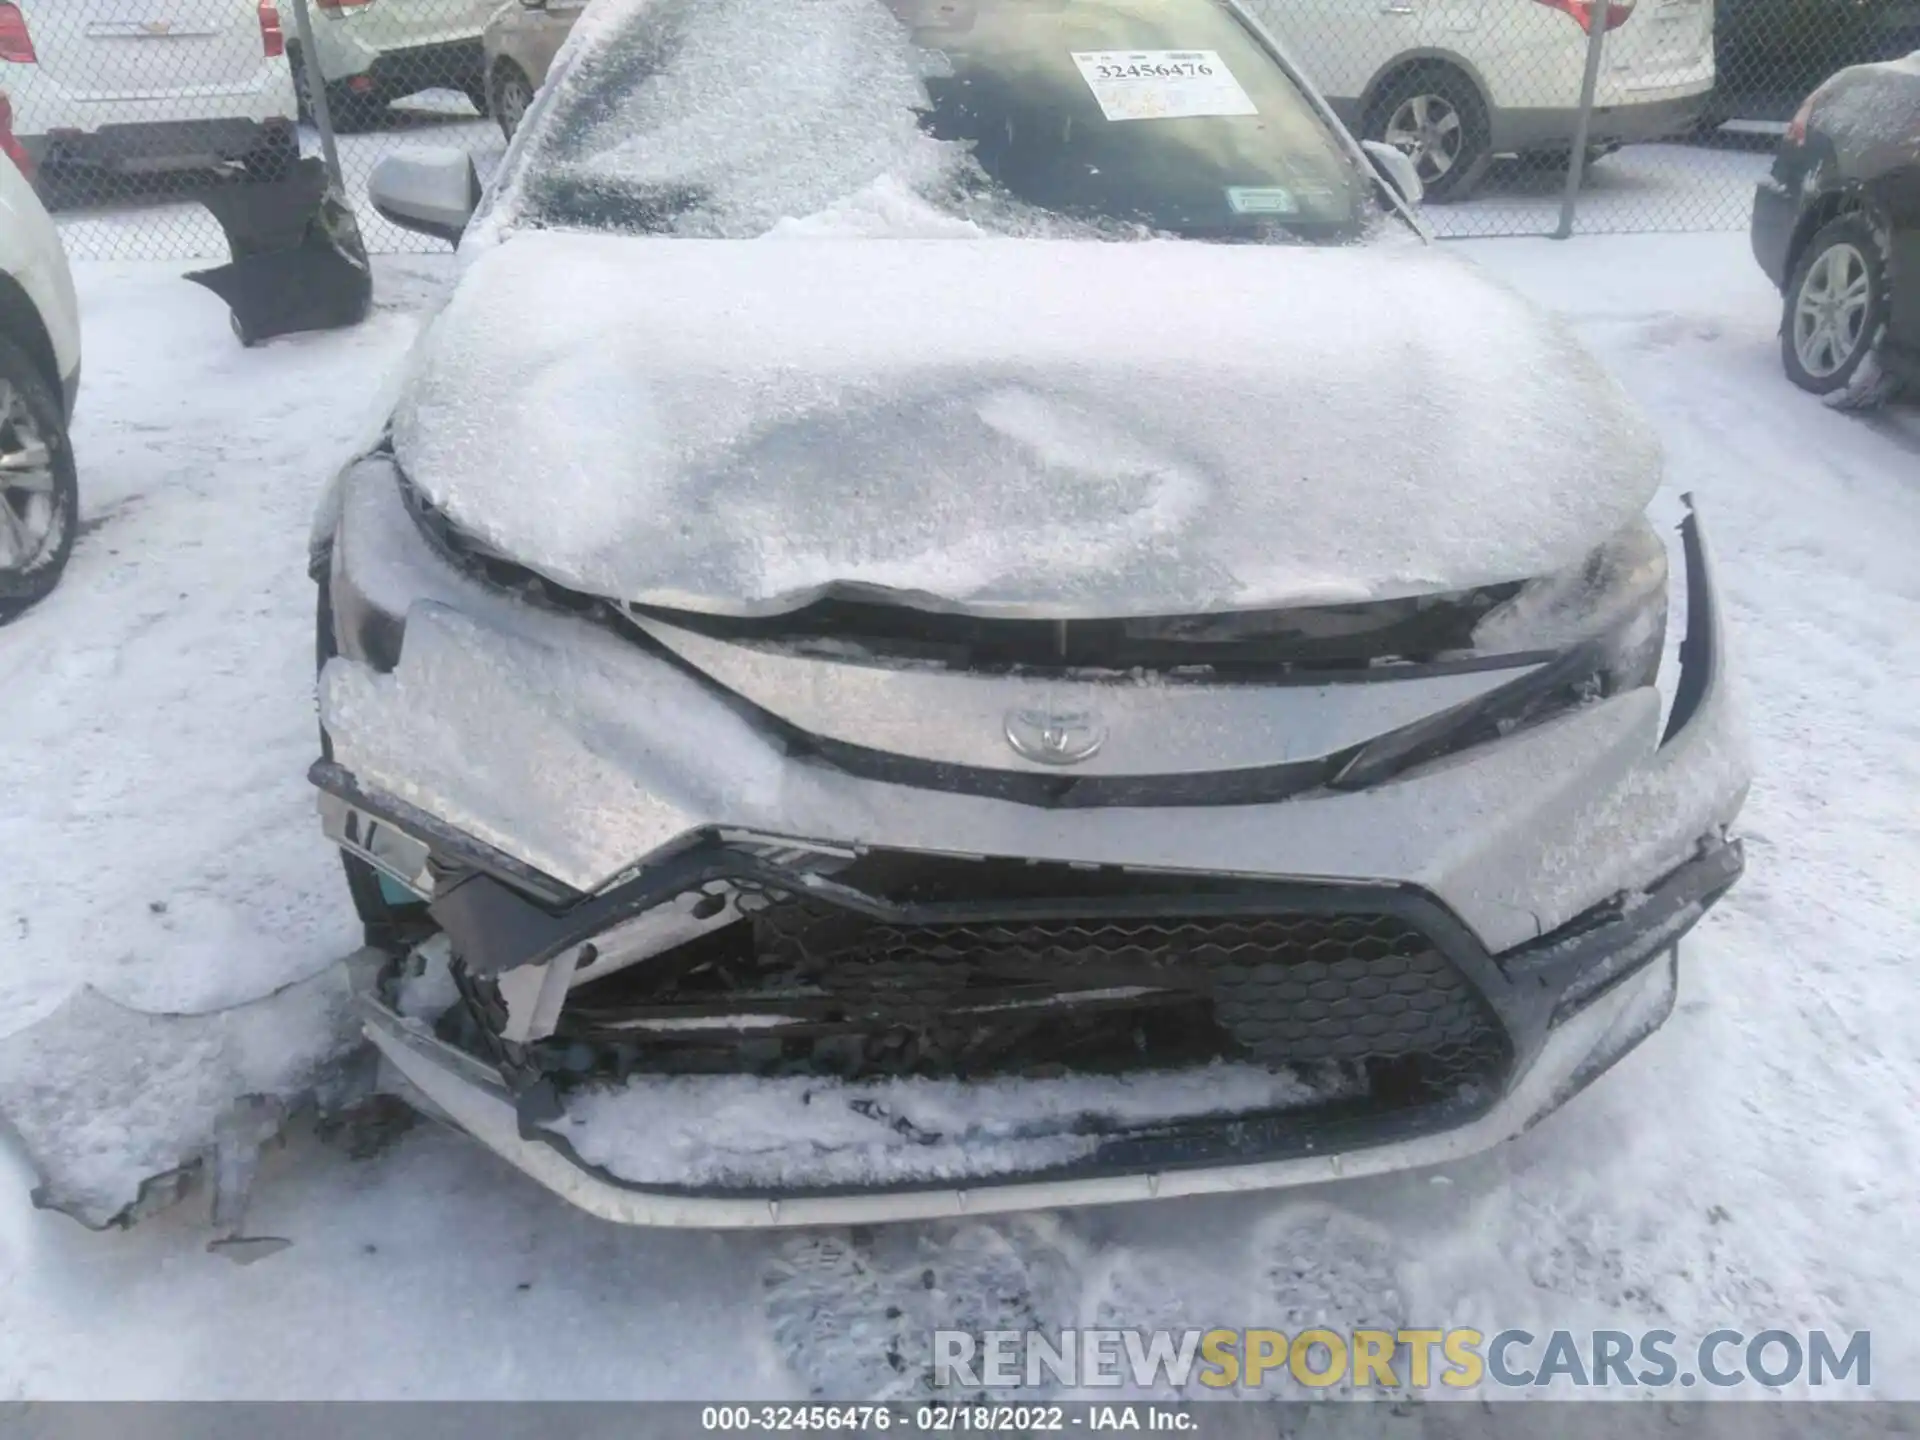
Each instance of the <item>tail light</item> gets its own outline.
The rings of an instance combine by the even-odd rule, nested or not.
[[[1792,118],[1785,133],[1786,142],[1799,146],[1805,142],[1807,130],[1814,109],[1825,93],[1826,86],[1822,85],[1805,99]]]
[[[264,54],[268,59],[283,56],[285,52],[285,43],[280,14],[273,0],[258,0],[258,18]]]
[[[0,61],[23,64],[37,64],[37,57],[25,16],[16,3],[0,3]]]
[[[15,134],[13,127],[13,115],[10,94],[0,89],[0,153],[4,153],[29,180],[34,179],[35,169],[33,161]]]
[[[1585,33],[1591,34],[1595,0],[1536,0],[1536,2],[1571,16]],[[1610,32],[1625,24],[1633,12],[1635,0],[1609,0],[1605,7],[1605,31]]]

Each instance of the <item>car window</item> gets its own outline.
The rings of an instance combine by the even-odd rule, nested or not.
[[[749,238],[800,217],[845,213],[872,229],[926,229],[934,219],[1000,233],[1350,239],[1378,214],[1366,176],[1293,80],[1223,0],[599,0],[601,5],[510,158],[498,191],[508,224]]]

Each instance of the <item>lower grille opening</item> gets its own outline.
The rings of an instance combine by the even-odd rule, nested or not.
[[[1331,1096],[1360,1097],[1373,1113],[1421,1105],[1502,1083],[1513,1055],[1504,1029],[1482,996],[1419,927],[1398,916],[1374,913],[1184,914],[1168,892],[1169,914],[984,918],[934,924],[897,924],[809,896],[770,892],[734,895],[741,919],[571,992],[553,1035],[504,1056],[520,1075],[570,1087],[640,1075],[818,1076],[842,1079],[1052,1077],[1176,1070],[1222,1060],[1294,1072]],[[1091,909],[1126,885],[1136,900],[1157,890],[1156,877],[990,864],[971,873],[1007,901],[1056,888],[1064,871]],[[495,1056],[505,1013],[491,985],[469,981],[456,1044],[481,1040]],[[958,891],[951,871],[922,872],[888,890],[949,899]],[[1189,898],[1229,883],[1184,880]],[[890,872],[862,860],[865,879]]]

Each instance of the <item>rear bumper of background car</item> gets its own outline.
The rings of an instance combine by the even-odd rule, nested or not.
[[[1078,872],[1124,870],[1255,890],[1265,908],[1393,914],[1415,926],[1496,1017],[1500,1056],[1474,1084],[1431,1105],[1262,1116],[1194,1114],[1141,1130],[1123,1125],[1059,1165],[849,1187],[808,1183],[804,1167],[775,1184],[633,1183],[582,1162],[496,1070],[367,996],[368,1030],[412,1095],[568,1198],[603,1216],[638,1223],[731,1226],[906,1217],[1294,1184],[1442,1161],[1498,1142],[1563,1101],[1658,1024],[1671,1000],[1676,941],[1739,873],[1740,849],[1725,838],[1748,783],[1743,738],[1725,679],[1720,624],[1705,541],[1691,518],[1685,527],[1687,625],[1670,713],[1652,687],[1623,693],[1352,793],[1310,793],[1269,804],[1055,808],[899,785],[843,772],[796,755],[700,680],[592,621],[488,590],[430,550],[396,496],[389,468],[369,463],[349,472],[324,533],[338,657],[323,674],[322,711],[333,754],[314,774],[329,796],[334,837],[398,877],[459,876],[434,896],[433,917],[491,973],[533,974],[668,895],[794,851],[890,852],[919,857],[1001,857]],[[957,918],[900,912],[881,918],[905,926]]]
[[[238,118],[169,121],[149,124],[111,124],[85,131],[63,131],[22,137],[23,144],[38,166],[45,166],[51,157],[66,163],[131,174],[211,167],[225,161],[241,159],[276,142],[298,148],[292,120],[280,117],[261,120]]]
[[[1618,104],[1596,106],[1588,134],[1590,143],[1605,144],[1651,141],[1684,133],[1704,113],[1711,87],[1704,87],[1693,93],[1647,100],[1629,98]],[[1496,111],[1491,118],[1493,147],[1497,153],[1566,148],[1577,130],[1578,110],[1572,107],[1558,108],[1516,108]]]

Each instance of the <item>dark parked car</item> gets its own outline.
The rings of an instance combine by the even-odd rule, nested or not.
[[[1920,50],[1902,60],[1848,68],[1831,77],[1805,101],[1791,123],[1769,176],[1756,190],[1751,239],[1756,258],[1785,295],[1781,348],[1787,374],[1801,387],[1850,408],[1877,402],[1902,380],[1920,379]]]
[[[1716,0],[1714,22],[1717,82],[1709,113],[1715,120],[1740,119],[1784,122],[1820,80],[1848,66],[1898,59],[1920,45],[1920,0]]]

